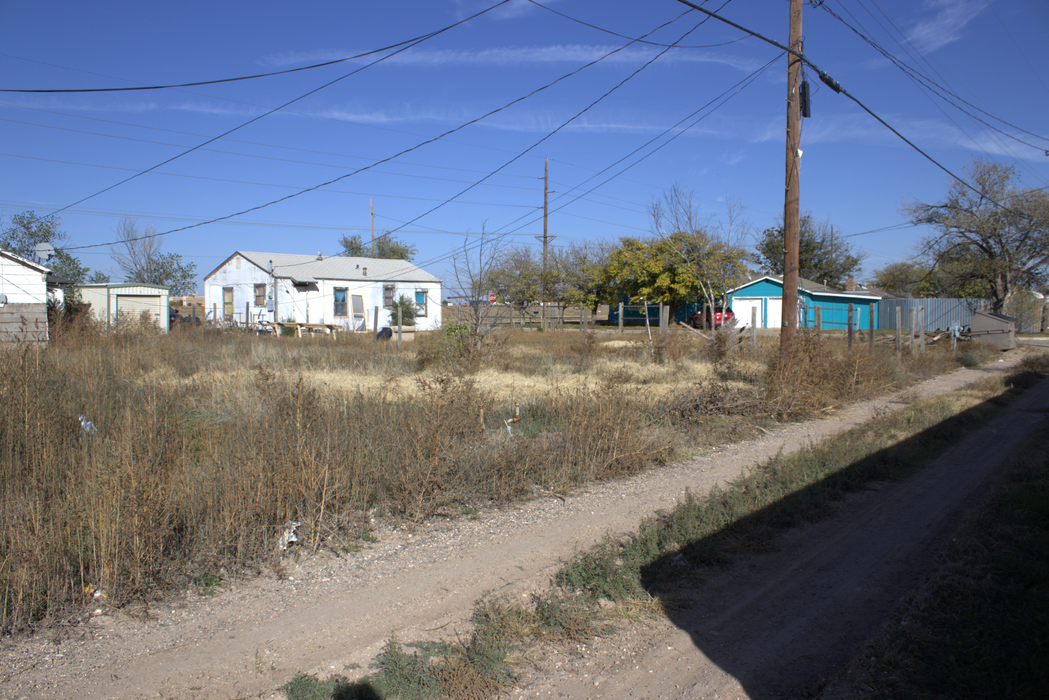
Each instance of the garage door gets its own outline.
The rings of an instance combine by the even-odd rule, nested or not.
[[[738,327],[750,327],[752,320],[752,310],[756,310],[756,327],[760,328],[764,326],[764,321],[762,305],[762,298],[746,298],[734,297],[732,300],[732,309],[736,319]]]
[[[147,312],[152,320],[161,326],[161,319],[159,311],[160,297],[148,295],[117,295],[116,306],[118,316],[126,316],[137,321],[141,318],[142,312]]]
[[[782,298],[769,298],[767,301],[767,327],[772,328],[780,328],[782,324]]]

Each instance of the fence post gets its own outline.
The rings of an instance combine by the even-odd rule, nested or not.
[[[756,348],[757,342],[756,338],[757,316],[757,307],[755,306],[751,308],[751,346]]]
[[[665,346],[666,344],[669,322],[669,306],[666,306],[660,303],[659,310],[659,321],[660,339],[661,347]]]
[[[814,320],[814,325],[817,335],[821,334],[822,330],[821,307],[816,305],[814,312],[815,313]]]
[[[923,356],[925,353],[925,329],[924,306],[920,305],[918,308],[918,328],[920,348],[920,352]]]
[[[917,309],[912,305],[909,310],[909,343],[911,356],[914,357],[915,353],[915,332]]]
[[[624,311],[624,306],[623,302],[619,302],[618,309],[618,330],[619,334],[624,334],[624,321],[623,317]]]
[[[580,317],[579,326],[581,332],[585,333],[586,327],[584,316],[584,306],[582,302],[580,302],[579,307],[579,313]]]
[[[402,349],[403,345],[402,336],[402,310],[401,306],[397,306],[397,340],[398,350]]]
[[[896,306],[895,311],[896,319],[895,317],[896,333],[896,354],[898,361],[902,356],[902,311],[900,307]]]
[[[374,321],[373,322],[373,329],[376,334],[378,333],[379,328],[378,328],[379,306],[374,307],[373,317]]]
[[[874,337],[876,325],[875,318],[876,303],[872,303],[868,305],[869,325],[869,343],[871,354],[874,350]]]
[[[849,303],[847,314],[847,347],[851,352],[853,345],[853,329],[854,307],[853,303]]]
[[[250,328],[251,324],[250,301],[245,301],[245,326]]]

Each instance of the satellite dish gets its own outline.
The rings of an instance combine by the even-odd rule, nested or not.
[[[54,248],[50,243],[42,242],[36,245],[35,250],[35,254],[38,260],[45,262],[51,258],[56,253]]]

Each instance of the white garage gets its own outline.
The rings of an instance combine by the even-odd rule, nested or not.
[[[119,284],[86,284],[77,287],[82,301],[91,304],[91,313],[109,328],[114,326],[121,317],[134,321],[143,318],[143,314],[165,332],[169,330],[169,287],[157,285],[134,283],[121,283]]]

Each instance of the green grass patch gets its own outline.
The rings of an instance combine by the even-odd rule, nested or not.
[[[869,689],[866,698],[992,698],[1033,699],[1049,697],[1049,637],[1045,636],[1049,625],[1049,420],[1038,435],[1020,450],[1022,455],[1010,465],[990,502],[968,523],[950,545],[934,574],[905,605],[900,615],[863,656],[869,661],[858,682]]]

